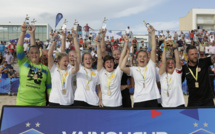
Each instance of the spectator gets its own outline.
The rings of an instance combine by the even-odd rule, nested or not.
[[[82,26],[80,26],[79,24],[77,25],[78,37],[81,37],[82,35]]]
[[[9,53],[8,49],[7,52],[4,56],[4,61],[7,61],[7,65],[9,68],[14,61],[14,57],[10,54],[12,53]]]
[[[131,38],[132,30],[131,32],[129,25],[125,31],[126,35],[127,36]]]
[[[2,40],[0,46],[0,51],[2,55],[4,55],[5,47],[4,43],[3,42]]]
[[[46,49],[45,48],[42,52],[42,56],[40,57],[40,61],[43,65],[48,66],[48,50]]]
[[[7,61],[4,61],[3,64],[4,65],[0,67],[0,73],[2,74],[1,78],[8,78],[8,70],[9,72],[7,65]]]
[[[17,78],[17,72],[13,69],[12,65],[9,69],[8,77],[11,78]]]
[[[111,46],[112,52],[117,49],[119,49],[119,46],[115,41],[112,47]]]
[[[132,41],[133,48],[134,50],[133,49],[134,53],[137,51],[137,43],[138,43],[136,39],[136,37],[134,37]]]
[[[108,55],[112,56],[112,48],[111,50],[112,47],[110,41],[108,41],[105,46],[106,50],[106,51],[108,54]]]
[[[83,28],[85,32],[85,36],[86,38],[89,37],[89,31],[90,29],[93,30],[90,26],[89,27],[87,23],[86,26],[83,27]]]
[[[50,47],[51,43],[48,39],[44,44],[45,48],[46,49]],[[24,43],[24,45],[25,45],[25,44]]]
[[[10,53],[14,56],[15,55],[15,51],[13,50],[15,50],[15,46],[11,40],[10,43],[8,47]]]
[[[68,54],[69,53],[71,44],[69,40],[67,38],[66,41],[66,53]]]
[[[0,66],[3,62],[3,57],[1,53],[0,54]]]
[[[111,43],[114,43],[115,39],[114,41],[114,36],[112,36],[111,41]]]
[[[23,46],[24,48],[24,52],[26,55],[29,45],[29,41],[27,39]]]

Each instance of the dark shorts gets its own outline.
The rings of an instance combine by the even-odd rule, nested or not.
[[[159,107],[157,100],[156,98],[155,100],[151,100],[147,101],[134,103],[134,108],[138,108],[149,107]]]
[[[63,107],[72,106],[74,105],[61,105],[57,103],[53,103],[49,102],[49,106],[62,106]]]
[[[214,104],[213,97],[212,99],[204,100],[206,101],[196,102],[189,102],[188,100],[188,107],[197,106],[214,106]]]
[[[97,106],[89,105],[89,104],[83,101],[74,101],[73,107],[74,106],[78,106],[91,107],[99,107]]]

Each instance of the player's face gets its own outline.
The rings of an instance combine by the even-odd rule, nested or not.
[[[175,68],[174,60],[170,59],[168,60],[167,61],[167,67],[166,65],[167,73],[168,73],[172,74]]]
[[[39,63],[40,53],[38,49],[39,48],[33,47],[31,47],[28,54],[29,60],[34,63]]]
[[[67,56],[65,56],[61,58],[62,59],[58,61],[59,66],[61,70],[66,70],[69,63],[69,57]]]
[[[106,63],[104,65],[107,72],[112,72],[114,69],[114,61],[112,60],[108,60],[104,62]]]
[[[92,59],[92,58],[91,54],[85,54],[84,56],[83,63],[84,67],[88,68],[86,69],[91,69],[92,67],[92,62],[93,64]]]
[[[116,51],[113,51],[114,62],[117,64],[119,63],[120,55],[120,51],[118,50],[114,50]]]
[[[197,63],[198,59],[198,54],[197,49],[190,49],[187,54],[188,60],[188,61],[193,63]]]
[[[137,57],[136,61],[138,62],[138,66],[143,67],[145,67],[147,65],[148,61],[148,57],[146,52],[140,52]]]
[[[76,65],[75,64],[74,59],[75,56],[76,58],[76,54],[75,51],[70,51],[69,54],[69,61],[72,66]]]

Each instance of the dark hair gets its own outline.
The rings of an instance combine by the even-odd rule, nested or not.
[[[139,50],[136,55],[136,59],[141,51],[142,52],[146,53],[146,54],[148,58],[148,54],[147,51],[143,50]]]
[[[106,55],[103,60],[104,61],[103,64],[104,65],[106,61],[111,60],[113,60],[114,62],[114,57],[109,55]]]
[[[87,54],[91,55],[92,58],[92,56],[90,52],[87,52],[83,54],[82,57],[82,63],[84,59],[84,56]]]
[[[28,52],[28,54],[31,48],[37,48],[39,52],[39,49],[37,45],[33,45],[29,47]]]
[[[187,47],[186,52],[187,53],[188,53],[190,49],[197,49],[195,46],[191,45]]]

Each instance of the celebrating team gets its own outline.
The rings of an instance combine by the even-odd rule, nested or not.
[[[158,101],[161,97],[161,103],[162,107],[184,107],[185,103],[182,90],[182,82],[186,77],[189,90],[189,95],[188,106],[214,106],[213,98],[213,94],[210,86],[208,70],[209,66],[215,63],[215,57],[214,55],[210,57],[198,60],[198,54],[195,46],[190,46],[187,48],[188,64],[182,67],[177,48],[177,44],[172,41],[165,41],[162,57],[162,64],[159,70],[160,81],[161,85],[161,96],[155,79],[158,72],[156,70],[156,55],[155,30],[152,25],[148,27],[148,32],[151,38],[151,50],[150,54],[143,50],[138,51],[136,58],[137,66],[127,67],[126,65],[128,61],[129,53],[128,45],[129,41],[128,37],[124,38],[125,43],[121,53],[120,50],[113,50],[113,57],[107,54],[105,50],[105,36],[106,30],[100,30],[100,36],[96,36],[97,56],[97,69],[92,69],[93,61],[90,53],[84,53],[81,58],[81,55],[78,43],[78,33],[72,28],[72,33],[75,49],[69,52],[69,54],[65,53],[66,34],[62,31],[61,46],[61,52],[57,53],[54,59],[53,52],[59,39],[57,34],[53,34],[53,40],[48,53],[48,67],[40,63],[39,58],[40,53],[38,48],[34,45],[35,35],[35,26],[27,27],[24,23],[21,27],[22,31],[17,46],[17,52],[20,74],[20,84],[17,97],[17,105],[46,106],[48,101],[50,106],[68,106],[115,107],[131,107],[130,95],[128,91],[130,85],[126,83],[128,76],[133,76],[135,85],[133,98],[134,102],[133,107],[159,107]],[[31,36],[31,46],[28,51],[26,56],[23,49],[24,37],[28,29]],[[166,59],[166,51],[170,46],[173,50],[176,58]]]

